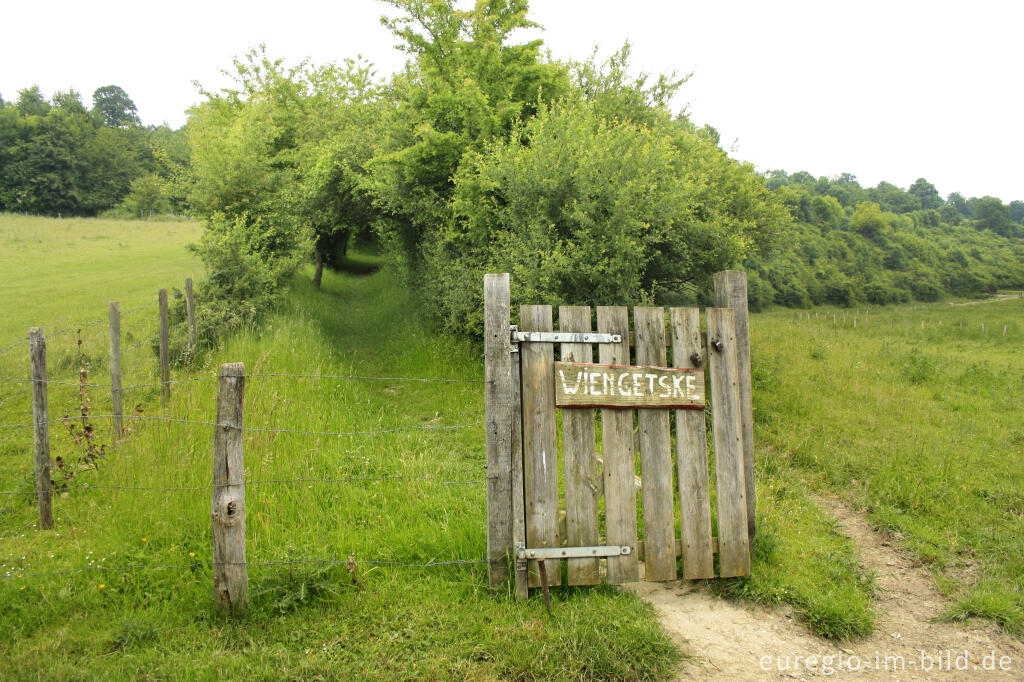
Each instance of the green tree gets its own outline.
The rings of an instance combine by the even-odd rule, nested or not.
[[[1010,210],[1010,217],[1011,221],[1024,224],[1024,201],[1015,200],[1010,202],[1009,206]]]
[[[842,206],[838,200],[832,196],[816,196],[811,199],[810,206],[810,215],[812,222],[824,229],[836,229],[840,227],[845,217],[845,213]]]
[[[81,99],[81,94],[73,89],[63,92],[57,91],[52,98],[53,106],[74,114],[87,115],[87,111]]]
[[[968,203],[961,193],[957,192],[952,192],[947,199],[947,204],[953,206],[964,218],[972,218],[974,217],[968,205]]]
[[[45,116],[51,108],[38,86],[34,85],[18,91],[18,98],[15,105],[22,116]]]
[[[421,247],[431,242],[435,232],[451,220],[452,181],[468,152],[482,152],[493,140],[505,138],[518,123],[531,117],[540,105],[558,100],[568,89],[568,72],[564,66],[543,60],[540,40],[515,45],[512,34],[535,25],[527,19],[527,0],[477,0],[471,10],[456,10],[453,0],[384,0],[403,14],[383,22],[402,42],[401,48],[411,56],[405,71],[391,83],[397,106],[383,123],[379,149],[367,166],[366,188],[387,218],[379,223],[380,238],[412,276],[422,263]]]
[[[862,202],[857,205],[850,220],[850,228],[855,231],[874,241],[880,240],[890,229],[889,222],[883,214],[879,205],[873,202]]]
[[[93,108],[102,118],[104,125],[114,128],[119,128],[139,125],[140,122],[135,104],[121,87],[114,85],[108,85],[97,88],[93,94]]]
[[[144,217],[168,212],[170,208],[170,203],[164,183],[159,176],[154,173],[146,174],[132,180],[129,193],[123,201],[122,206],[129,214]]]
[[[488,269],[510,270],[523,300],[597,304],[671,300],[690,286],[706,284],[712,272],[741,262],[784,230],[789,218],[750,167],[731,160],[701,132],[680,119],[649,126],[608,119],[599,108],[579,99],[542,109],[511,136],[498,140],[484,153],[474,155],[455,178],[455,214],[449,228],[427,248],[429,298],[439,301],[446,326],[456,331],[479,332],[482,306],[475,281]]]
[[[923,209],[939,209],[943,204],[941,197],[935,187],[924,178],[918,178],[908,189],[909,194],[917,197]]]
[[[990,230],[995,233],[1004,236],[1017,236],[1020,230],[1010,219],[1010,207],[1003,204],[1000,199],[990,196],[986,196],[976,200],[974,210],[977,228]]]

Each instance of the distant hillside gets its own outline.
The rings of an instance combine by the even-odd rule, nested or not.
[[[773,304],[798,308],[815,304],[853,305],[860,303],[880,304],[936,300],[946,296],[977,296],[1007,288],[1024,288],[1024,201],[1014,201],[1005,206],[997,197],[965,198],[954,191],[945,201],[923,177],[905,191],[884,181],[874,188],[862,188],[852,175],[845,174],[833,179],[816,178],[805,172],[790,174],[772,170],[765,181],[794,217],[794,226],[771,254],[748,259],[751,304],[756,310]]]

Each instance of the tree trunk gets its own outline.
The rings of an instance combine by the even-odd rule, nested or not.
[[[320,288],[321,284],[324,264],[324,259],[322,254],[319,250],[315,250],[316,268],[312,282],[315,287]]]

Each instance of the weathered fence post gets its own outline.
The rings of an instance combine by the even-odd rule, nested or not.
[[[185,279],[185,296],[187,321],[190,348],[194,350],[197,344],[195,317],[195,305],[193,289],[193,281],[190,277]]]
[[[119,302],[112,300],[109,304],[110,354],[110,375],[111,379],[112,419],[114,438],[123,438],[122,377],[120,343],[121,339]]]
[[[221,365],[219,378],[213,460],[213,481],[211,515],[214,575],[214,594],[216,606],[219,610],[240,613],[248,608],[248,581],[246,559],[245,528],[246,518],[244,464],[244,395],[245,371],[243,363],[228,363]]]
[[[170,397],[169,346],[168,309],[168,297],[166,289],[160,289],[158,294],[159,302],[159,334],[160,338],[159,355],[160,373],[161,377],[163,401],[167,401]]]
[[[750,570],[750,520],[747,516],[749,504],[745,502],[745,451],[741,390],[738,395],[734,388],[741,384],[742,371],[737,352],[742,346],[735,333],[735,311],[727,308],[708,308],[707,312],[708,354],[708,367],[712,374],[712,432],[714,443],[718,521],[720,577],[746,576]]]
[[[728,270],[714,274],[715,307],[733,309],[736,329],[736,356],[738,368],[740,419],[742,426],[744,474],[747,515],[748,538],[752,545],[756,532],[756,501],[754,467],[754,448],[749,322],[746,272]]]
[[[511,358],[510,301],[510,281],[508,273],[498,274],[486,274],[484,278],[484,352],[485,374],[487,514],[487,552],[490,586],[496,587],[508,578],[508,559],[513,550],[512,458],[513,394]]]
[[[42,328],[34,327],[29,330],[33,405],[35,457],[35,481],[39,515],[39,526],[41,530],[52,529],[53,525],[51,489],[48,403],[47,388],[46,351],[45,337]]]

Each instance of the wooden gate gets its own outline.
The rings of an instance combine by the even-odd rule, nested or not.
[[[742,576],[750,573],[750,545],[753,535],[753,478],[750,413],[749,341],[747,337],[745,275],[729,271],[716,276],[716,303],[732,302],[742,283],[742,311],[724,307],[707,309],[705,335],[697,308],[634,307],[601,307],[561,306],[557,311],[557,331],[551,305],[521,305],[518,328],[511,325],[507,274],[485,277],[488,480],[488,547],[492,586],[507,580],[509,557],[513,562],[517,595],[541,584],[541,565],[548,585],[583,585],[716,577],[714,554],[718,553],[718,577]],[[706,433],[706,403],[711,411],[714,475],[710,472]]]

